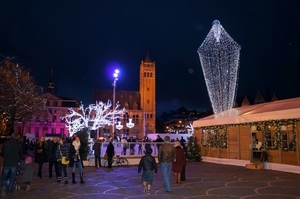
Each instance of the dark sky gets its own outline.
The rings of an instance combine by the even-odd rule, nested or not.
[[[300,0],[244,0],[240,1],[232,0],[199,0],[189,1],[165,0],[161,1],[131,0],[126,1],[122,0],[105,1],[99,0],[75,1],[17,1],[0,1],[0,54],[17,57],[19,62],[29,69],[39,85],[46,87],[50,77],[50,70],[54,69],[54,81],[58,96],[67,96],[74,99],[78,97],[85,104],[91,103],[92,89],[99,89],[108,90],[112,88],[113,79],[112,75],[114,67],[118,67],[121,72],[117,85],[117,89],[139,91],[139,66],[148,51],[152,60],[156,62],[157,86],[157,112],[175,110],[184,105],[187,109],[206,110],[210,107],[210,103],[203,76],[197,50],[210,30],[214,20],[218,19],[229,34],[242,48],[240,59],[240,70],[237,96],[251,95],[255,97],[259,89],[264,96],[268,85],[271,95],[274,94],[280,99],[300,96],[299,64],[300,56]]]

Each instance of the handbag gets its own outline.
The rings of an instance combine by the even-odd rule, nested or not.
[[[72,156],[74,160],[74,162],[80,161],[79,160],[79,155],[80,154],[76,153]]]
[[[105,153],[104,158],[106,161],[108,159],[108,155],[109,154]]]
[[[62,162],[61,160],[62,164],[66,165],[69,164],[69,161],[66,156],[62,156]]]
[[[62,154],[60,146],[59,147],[60,153],[62,158],[61,162],[64,166],[65,165],[69,164],[69,160],[66,156],[62,156]]]

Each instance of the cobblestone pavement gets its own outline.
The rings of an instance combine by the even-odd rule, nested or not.
[[[146,198],[181,199],[203,198],[220,199],[232,198],[247,199],[287,199],[296,198],[300,199],[300,175],[298,174],[266,170],[249,170],[244,167],[223,165],[201,162],[188,162],[186,169],[187,180],[178,184],[174,183],[173,176],[171,174],[171,192],[167,193],[163,186],[163,177],[160,168],[158,174],[154,176],[154,180],[150,196],[143,194],[143,187],[141,183],[141,174],[137,174],[137,166],[115,167],[111,169],[106,168],[84,167],[84,179],[86,183],[82,184],[79,183],[78,169],[76,174],[77,184],[72,184],[70,179],[67,185],[62,183],[58,184],[54,178],[48,178],[48,163],[44,164],[43,171],[41,179],[37,177],[37,164],[35,164],[36,169],[35,174],[30,191],[25,192],[25,186],[21,183],[22,177],[22,172],[18,177],[18,184],[21,185],[21,190],[16,190],[10,195],[6,195],[5,198],[40,199],[65,199],[69,198],[76,199],[109,198],[132,199]],[[71,168],[68,168],[69,179],[71,177]]]

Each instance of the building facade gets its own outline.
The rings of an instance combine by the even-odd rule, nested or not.
[[[120,103],[120,108],[126,108],[127,113],[120,117],[120,119],[116,121],[116,126],[120,121],[120,124],[124,126],[121,129],[115,128],[115,132],[111,132],[113,131],[111,126],[106,126],[101,129],[98,129],[94,136],[95,137],[103,137],[107,138],[115,135],[119,137],[131,137],[142,138],[150,133],[155,133],[156,131],[155,123],[156,119],[156,77],[155,62],[152,61],[147,53],[145,60],[141,61],[140,68],[140,74],[139,91],[125,91],[115,90],[115,101]],[[99,101],[106,102],[109,100],[113,101],[113,90],[93,90],[93,102]],[[134,123],[134,127],[130,128],[125,124],[130,123]]]
[[[35,113],[35,118],[34,120],[22,123],[23,122],[15,122],[14,128],[16,133],[27,137],[31,139],[37,139],[41,137],[54,136],[59,136],[59,137],[64,135],[69,136],[68,130],[65,126],[65,121],[61,119],[64,115],[65,116],[69,108],[73,108],[74,109],[78,108],[78,103],[74,100],[67,97],[58,97],[53,94],[54,88],[54,84],[52,80],[52,74],[48,86],[48,92],[43,95],[43,98],[47,100],[46,103],[45,109]]]

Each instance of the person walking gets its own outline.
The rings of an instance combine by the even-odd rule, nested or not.
[[[101,145],[102,143],[100,138],[98,139],[97,139],[93,146],[95,161],[95,167],[97,168],[101,167]]]
[[[114,150],[114,146],[113,146],[112,142],[109,142],[108,146],[107,147],[106,151],[108,158],[108,168],[112,168],[112,159],[115,154]]]
[[[151,154],[152,154],[152,150],[151,148],[147,148],[145,151],[145,154],[141,159],[139,163],[138,169],[138,173],[140,173],[142,169],[143,171],[142,176],[142,180],[141,178],[144,188],[144,193],[148,195],[150,195],[150,192],[151,186],[153,182],[153,170],[156,175],[157,173],[157,165],[155,159]]]
[[[179,141],[176,141],[175,143],[175,147],[176,159],[172,164],[172,170],[174,173],[174,177],[175,183],[181,183],[181,173],[183,169],[185,162],[185,157],[184,150],[181,145]]]
[[[185,159],[183,169],[181,173],[180,181],[181,180],[182,181],[186,181],[186,178],[185,171],[187,160],[186,162],[187,148],[185,144],[185,143],[180,142],[181,145],[184,151]]]
[[[35,152],[34,150],[35,156],[35,163],[38,163],[39,167],[38,168],[38,177],[41,178],[42,178],[42,171],[43,163],[46,162],[47,162],[47,158],[46,147],[45,137],[40,137],[40,138],[37,142],[35,146]]]
[[[73,167],[72,170],[72,183],[75,184],[76,184],[75,177],[75,172],[77,166],[79,169],[80,179],[80,183],[86,183],[83,180],[83,166],[82,164],[80,152],[81,148],[80,138],[78,137],[76,137],[72,144],[70,148],[70,166]]]
[[[172,164],[176,159],[176,155],[174,146],[170,143],[170,138],[169,136],[165,136],[164,140],[164,144],[160,146],[158,153],[158,159],[161,166],[161,169],[163,174],[164,182],[164,186],[167,192],[170,192],[170,181],[169,183],[170,177],[170,173],[172,169]]]
[[[3,164],[1,182],[1,197],[5,197],[6,193],[10,195],[12,193],[14,186],[19,162],[23,154],[21,145],[16,139],[16,134],[14,133],[14,129],[9,130],[12,134],[11,133],[11,138],[3,143],[1,151],[1,155],[3,158]],[[8,185],[7,187],[7,183],[8,181]]]
[[[70,149],[69,142],[68,144],[65,137],[64,137],[59,140],[59,144],[56,153],[56,159],[58,162],[58,169],[59,167],[57,182],[60,183],[61,181],[61,176],[63,171],[64,175],[64,178],[65,184],[68,184],[68,179],[67,172],[66,168],[67,164],[63,164],[62,159],[64,157],[69,158],[69,153]]]
[[[25,160],[23,176],[22,175],[22,179],[26,186],[26,191],[29,191],[31,187],[32,177],[33,179],[34,168],[32,160],[32,157],[28,156]]]
[[[49,178],[52,178],[52,175],[53,165],[54,167],[56,178],[57,180],[58,174],[58,163],[56,159],[56,153],[58,146],[58,137],[53,137],[52,141],[49,142],[49,144],[47,144],[47,155],[49,163]]]

